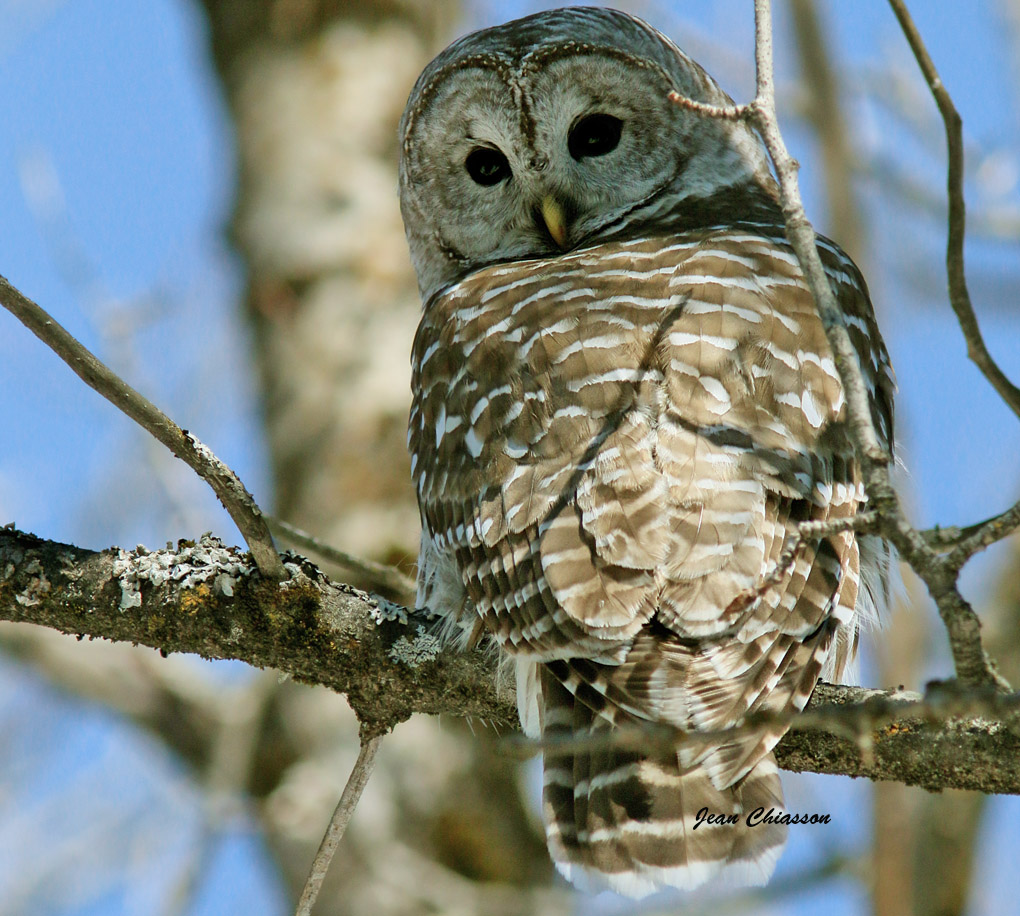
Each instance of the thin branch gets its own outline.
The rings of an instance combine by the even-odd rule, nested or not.
[[[947,567],[958,570],[976,553],[1011,534],[1020,528],[1020,501],[1008,510],[982,523],[963,529],[963,536],[945,560]]]
[[[195,653],[207,658],[229,658],[282,671],[303,682],[322,685],[346,695],[367,737],[381,734],[416,712],[473,717],[512,733],[518,726],[514,691],[499,674],[495,653],[441,648],[423,615],[384,609],[367,594],[331,582],[307,561],[287,559],[290,579],[279,588],[252,574],[245,555],[205,541],[173,550],[129,554],[115,549],[98,553],[39,539],[10,528],[0,528],[0,619],[39,624],[74,635],[128,641],[170,652]],[[959,701],[951,694],[930,694],[925,700],[961,717],[930,721],[929,710],[905,704],[905,694],[819,684],[813,694],[805,723],[819,727],[799,731],[799,718],[775,750],[783,768],[897,780],[933,789],[953,787],[1020,794],[1020,730],[1012,699],[989,691],[966,690]],[[869,731],[862,723],[884,721],[886,703],[892,720]]]
[[[357,759],[313,861],[310,872],[296,909],[295,916],[311,916],[313,907],[335,852],[374,768],[375,758],[383,736],[375,736],[367,739],[361,745]]]
[[[964,169],[964,149],[961,118],[935,66],[903,0],[888,0],[938,107],[945,126],[948,153],[947,186],[949,206],[947,250],[946,259],[950,302],[956,314],[968,346],[968,356],[979,368],[1003,400],[1020,418],[1020,389],[1007,378],[987,350],[970,297],[965,276],[964,248],[966,213],[963,189]]]
[[[797,524],[796,529],[797,537],[801,539],[819,539],[847,531],[851,531],[861,534],[867,534],[874,533],[878,530],[879,516],[876,511],[866,510],[859,512],[853,516],[813,521],[804,521]]]
[[[674,90],[667,94],[669,100],[680,107],[707,117],[723,120],[745,120],[749,113],[750,105],[718,106],[701,102],[684,96]]]
[[[0,302],[54,352],[86,383],[150,433],[187,464],[210,485],[242,534],[260,571],[268,578],[281,580],[286,574],[261,511],[236,474],[215,456],[211,450],[194,436],[182,429],[147,399],[117,376],[44,310],[13,287],[4,277],[0,276]]]
[[[870,408],[867,387],[838,304],[817,251],[815,231],[808,220],[800,196],[797,177],[798,164],[790,157],[779,128],[774,95],[770,0],[755,0],[757,92],[747,117],[761,135],[776,168],[787,235],[816,303],[846,396],[850,431],[861,461],[869,502],[879,514],[880,530],[927,585],[947,630],[957,676],[967,683],[994,684],[1003,689],[1008,688],[995,671],[981,644],[979,619],[957,588],[958,571],[949,567],[906,520],[890,477],[890,456],[878,440]]]
[[[1003,512],[977,523],[965,527],[955,526],[937,526],[919,532],[929,547],[939,551],[947,551],[966,545],[963,552],[967,555],[963,561],[953,559],[950,564],[962,566],[964,561],[980,550],[1008,536],[1020,527],[1020,501]]]
[[[273,534],[291,543],[305,551],[309,551],[343,569],[358,574],[374,586],[391,591],[399,596],[405,601],[413,601],[416,591],[416,582],[392,566],[361,558],[340,550],[324,542],[305,531],[273,516],[266,516],[266,521]]]
[[[839,228],[842,246],[859,262],[864,238],[859,210],[854,195],[854,185],[849,179],[853,170],[852,159],[846,137],[847,132],[840,95],[825,32],[820,21],[821,11],[815,0],[793,0],[791,7],[793,27],[808,102],[806,117],[814,127],[824,164],[828,225]]]
[[[801,522],[796,527],[791,542],[782,552],[771,571],[767,573],[753,591],[755,597],[762,596],[769,588],[779,585],[792,569],[795,561],[810,540],[819,540],[846,531],[853,531],[857,533],[870,533],[877,530],[878,514],[873,511],[864,511],[852,516],[823,520]]]
[[[780,185],[781,203],[786,221],[787,235],[800,263],[801,269],[814,296],[847,399],[850,426],[862,457],[875,466],[887,467],[892,459],[878,438],[872,418],[867,387],[860,369],[857,355],[843,321],[842,311],[830,286],[816,246],[816,233],[807,218],[800,196],[797,177],[799,165],[789,154],[779,128],[775,105],[772,46],[771,7],[769,0],[755,0],[757,86],[756,96],[750,107],[749,119],[761,135],[775,166]],[[896,498],[889,486],[889,496]]]

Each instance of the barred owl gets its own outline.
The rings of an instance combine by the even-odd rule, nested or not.
[[[707,119],[669,102],[670,90],[706,103],[733,104],[711,77],[660,33],[635,17],[607,9],[577,8],[545,12],[466,36],[442,52],[419,76],[401,122],[400,200],[425,309],[414,343],[409,445],[422,522],[417,604],[443,616],[466,644],[486,635],[515,662],[520,719],[526,734],[544,738],[543,812],[549,849],[558,869],[576,884],[640,896],[664,887],[692,888],[713,877],[751,885],[767,881],[786,837],[782,824],[748,825],[747,813],[784,807],[773,749],[785,728],[773,725],[720,737],[752,712],[800,710],[821,676],[837,680],[854,654],[880,552],[850,531],[798,542],[798,523],[851,516],[866,498],[848,431],[844,392],[816,309],[786,238],[773,177],[761,144],[745,123]],[[887,445],[892,437],[892,376],[861,274],[835,243],[822,239],[818,246],[868,384],[875,422]],[[679,730],[675,750],[613,746],[613,731],[653,723]],[[724,823],[697,822],[704,810]]]

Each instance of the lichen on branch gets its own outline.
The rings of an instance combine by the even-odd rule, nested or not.
[[[493,724],[506,734],[517,730],[514,692],[500,677],[495,653],[484,650],[461,653],[439,645],[429,618],[328,579],[310,562],[294,555],[283,556],[289,577],[281,582],[261,577],[248,556],[206,535],[196,542],[182,541],[158,551],[113,549],[95,552],[34,537],[8,526],[0,529],[0,619],[36,623],[79,636],[127,641],[169,652],[193,652],[208,658],[233,658],[345,693],[367,736],[380,734],[417,712],[467,717]],[[793,719],[791,730],[776,749],[783,768],[903,781],[931,789],[964,788],[1020,794],[1020,773],[1013,765],[1020,751],[1020,699],[990,690],[955,690],[944,686],[927,696],[819,684],[805,713]]]

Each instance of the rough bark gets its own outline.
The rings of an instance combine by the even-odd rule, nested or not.
[[[75,635],[132,641],[168,652],[194,652],[208,658],[235,658],[344,693],[368,734],[379,734],[418,712],[480,718],[508,732],[517,728],[512,692],[501,684],[493,652],[460,653],[441,648],[424,621],[355,589],[331,582],[309,562],[295,558],[286,563],[292,578],[277,586],[252,572],[248,557],[206,538],[196,544],[181,541],[176,550],[128,554],[116,548],[99,553],[48,541],[8,528],[0,529],[0,619],[42,624]],[[1020,749],[1020,697],[937,685],[924,702],[918,695],[820,684],[808,709],[776,750],[780,765],[787,769],[895,780],[933,790],[965,788],[991,793],[1020,793],[1020,774],[1014,764]]]

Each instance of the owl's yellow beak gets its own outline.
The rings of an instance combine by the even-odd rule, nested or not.
[[[565,248],[567,240],[567,226],[563,207],[553,196],[547,195],[542,200],[540,206],[541,215],[550,235],[560,248]]]

